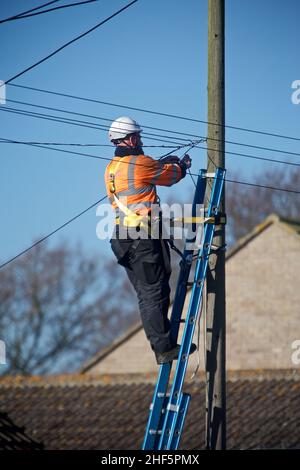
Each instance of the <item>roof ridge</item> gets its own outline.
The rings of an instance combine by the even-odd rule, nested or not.
[[[92,386],[106,386],[146,384],[155,383],[157,377],[155,373],[150,373],[146,374],[106,374],[94,376],[79,374],[70,374],[50,376],[4,376],[0,378],[0,388],[31,388],[36,387],[45,388],[56,387],[67,388],[83,386],[85,387]],[[227,371],[227,382],[232,382],[247,381],[256,382],[271,381],[275,380],[300,381],[300,369],[255,369],[253,370],[233,370]],[[193,380],[188,383],[197,383],[205,381],[204,371]]]

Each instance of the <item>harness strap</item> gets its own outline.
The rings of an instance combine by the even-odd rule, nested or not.
[[[149,225],[149,216],[144,216],[137,214],[133,211],[128,208],[125,204],[123,204],[116,194],[115,179],[115,175],[121,162],[121,158],[116,165],[114,165],[109,174],[109,187],[110,191],[113,195],[114,201],[122,213],[126,214],[123,220],[123,224],[128,227],[136,227],[140,226],[140,227],[148,229]],[[116,219],[116,223],[120,225],[120,219]]]

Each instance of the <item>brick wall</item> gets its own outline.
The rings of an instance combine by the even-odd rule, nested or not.
[[[226,262],[227,298],[227,351],[228,365],[229,369],[280,368],[294,368],[291,358],[292,350],[291,343],[300,337],[300,237],[279,223],[275,222]]]

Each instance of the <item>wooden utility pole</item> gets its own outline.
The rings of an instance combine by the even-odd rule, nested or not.
[[[215,228],[213,245],[221,248],[210,255],[207,277],[207,297],[206,338],[206,443],[206,449],[226,449],[226,391],[225,346],[225,311],[225,251],[221,249],[225,244],[225,225],[220,225]],[[208,0],[208,135],[208,173],[215,172],[216,167],[225,168],[224,140],[225,136],[225,72],[224,61],[225,51],[224,18],[225,0]],[[222,195],[220,211],[225,213],[225,188]],[[206,202],[210,195],[213,179],[208,179],[208,188],[206,196]]]

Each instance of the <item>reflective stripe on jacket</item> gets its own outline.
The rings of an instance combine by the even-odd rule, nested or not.
[[[115,174],[115,195],[131,210],[142,215],[151,211],[151,204],[157,204],[158,200],[156,190],[156,185],[167,186],[171,186],[179,181],[185,176],[178,164],[165,164],[148,156],[142,155],[130,155],[123,157],[115,156],[108,165],[105,172],[105,181],[108,197],[118,216],[119,210],[114,200],[114,196],[110,191],[110,173],[117,166]],[[120,160],[122,160],[121,164],[117,165]]]

